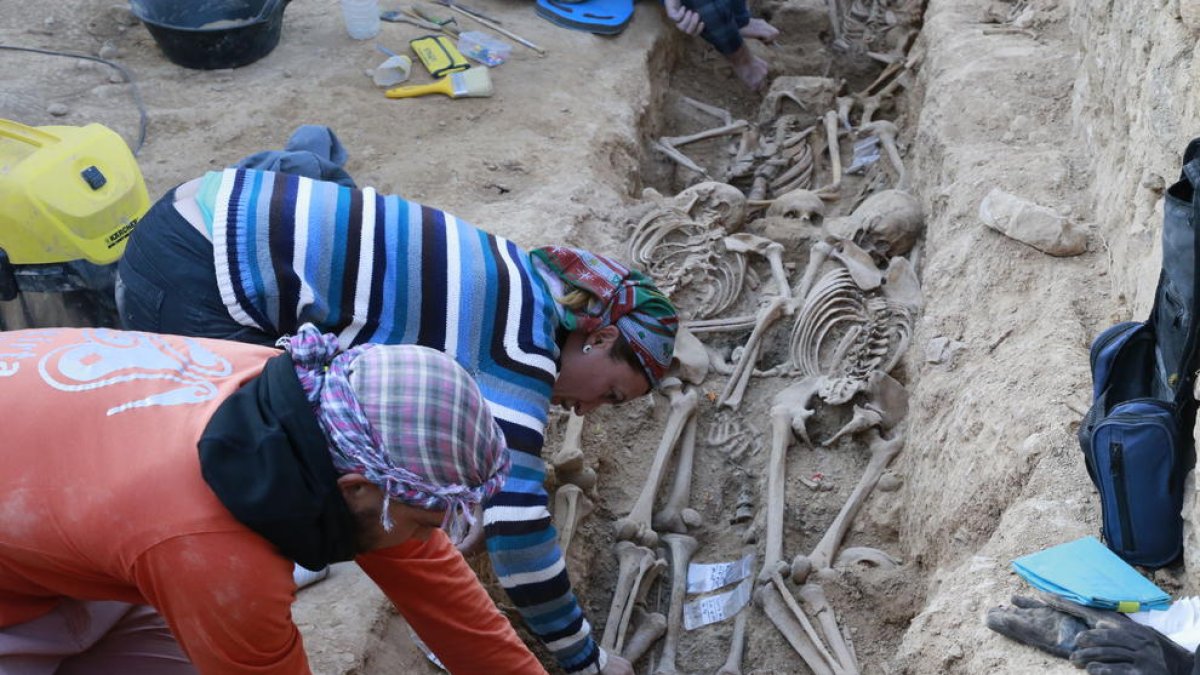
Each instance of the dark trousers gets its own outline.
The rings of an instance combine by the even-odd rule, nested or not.
[[[751,20],[746,0],[683,0],[683,5],[697,13],[706,27],[701,33],[701,37],[712,45],[722,54],[726,56],[735,52],[744,44],[739,29],[745,27]]]
[[[174,190],[170,190],[138,222],[118,266],[116,288],[117,309],[122,327],[132,330],[234,340],[257,344],[274,345],[276,337],[238,323],[230,316],[220,295],[213,258],[213,244],[174,209]]]

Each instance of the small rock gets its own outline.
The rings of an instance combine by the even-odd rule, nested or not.
[[[1009,122],[1009,131],[1014,134],[1020,137],[1025,137],[1028,133],[1032,125],[1031,120],[1027,115],[1018,114]]]
[[[111,41],[105,41],[99,50],[97,54],[100,58],[110,60],[119,56],[120,49]]]
[[[1069,220],[1050,209],[994,187],[982,201],[979,208],[979,216],[985,225],[1005,235],[1050,255],[1063,257],[1081,254],[1086,250],[1087,234],[1077,230]]]
[[[69,113],[70,109],[66,104],[58,103],[52,103],[47,108],[47,112],[56,117],[60,117]]]
[[[965,343],[942,336],[931,338],[926,348],[925,357],[927,362],[933,364],[952,363],[956,354],[966,347]]]
[[[1162,193],[1166,188],[1165,180],[1161,175],[1149,171],[1145,173],[1141,182],[1141,186],[1153,192]]]
[[[958,644],[950,645],[943,663],[950,663],[961,660],[964,656],[963,648]]]
[[[887,473],[880,478],[875,488],[883,492],[893,492],[897,490],[901,487],[902,483],[901,479],[894,474],[890,473]]]

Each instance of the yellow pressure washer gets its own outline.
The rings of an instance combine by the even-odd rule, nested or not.
[[[132,152],[119,135],[103,125],[33,127],[0,118],[0,330],[30,327],[74,325],[109,326],[117,324],[113,291],[116,264],[133,229],[150,204],[143,178]]]

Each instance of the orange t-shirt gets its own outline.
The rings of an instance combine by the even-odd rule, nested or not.
[[[151,604],[161,612],[190,659],[204,673],[307,673],[308,667],[299,633],[289,615],[295,591],[291,564],[272,544],[234,519],[201,477],[196,444],[215,408],[260,371],[277,350],[240,343],[98,329],[51,329],[0,333],[0,451],[4,468],[0,473],[0,626],[9,626],[44,615],[63,597]],[[544,673],[447,539],[440,531],[425,542],[414,542],[359,556],[358,562],[454,673]]]

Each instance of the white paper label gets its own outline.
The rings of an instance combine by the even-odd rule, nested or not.
[[[685,629],[689,630],[720,621],[737,614],[750,600],[753,583],[752,578],[746,578],[732,590],[698,599],[683,605],[683,624]]]
[[[692,594],[703,593],[718,589],[746,578],[751,574],[754,558],[753,554],[749,554],[739,560],[725,563],[703,564],[694,564],[689,565],[687,577],[687,592]]]

